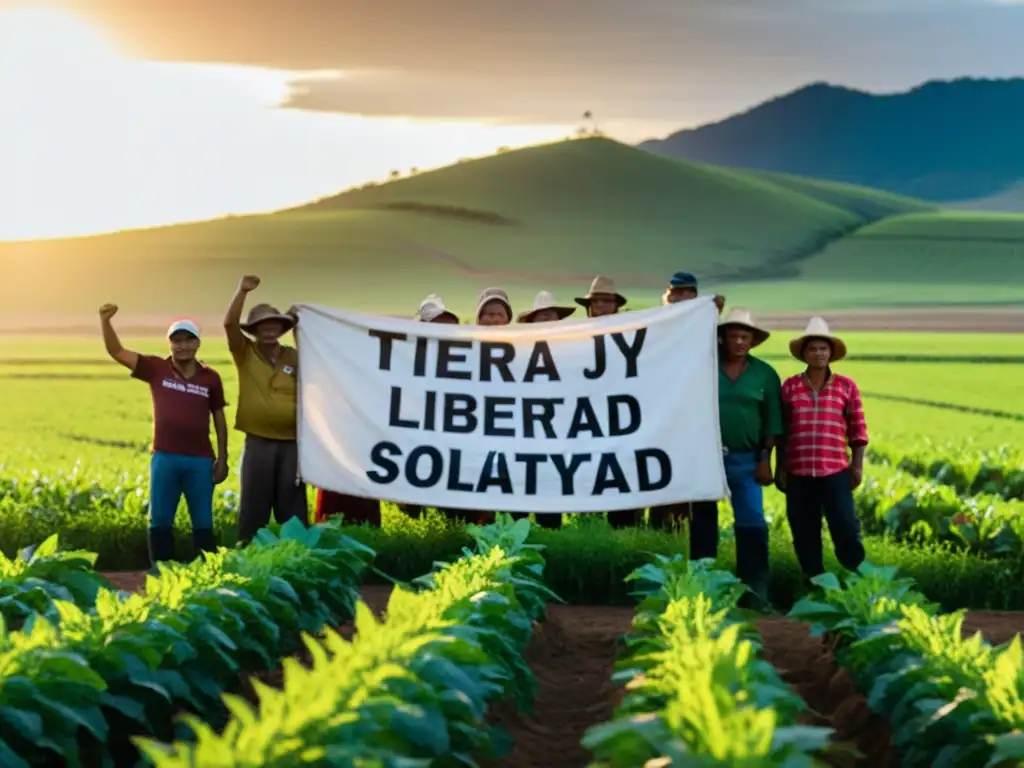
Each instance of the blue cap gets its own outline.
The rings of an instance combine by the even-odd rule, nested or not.
[[[679,271],[672,275],[669,284],[671,288],[682,288],[691,287],[695,289],[698,287],[698,282],[696,278],[693,274],[683,271]]]

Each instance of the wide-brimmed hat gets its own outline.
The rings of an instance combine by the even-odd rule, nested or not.
[[[296,320],[294,316],[287,314],[283,314],[275,307],[269,304],[263,303],[253,306],[249,311],[245,323],[241,324],[241,329],[248,333],[254,333],[257,325],[262,322],[270,320],[277,321],[281,323],[285,326],[284,331],[286,332],[295,326]]]
[[[576,307],[562,306],[558,305],[553,294],[547,291],[540,291],[535,298],[532,309],[519,313],[517,320],[521,323],[527,323],[532,322],[536,313],[545,310],[554,310],[559,321],[571,315],[576,311]]]
[[[815,339],[821,339],[829,342],[832,348],[831,362],[842,360],[847,354],[847,348],[845,342],[839,337],[832,334],[826,321],[821,317],[816,316],[811,318],[804,332],[801,336],[790,341],[789,348],[792,355],[799,360],[804,361],[803,353],[806,343]]]
[[[453,312],[447,309],[445,304],[441,296],[437,294],[431,294],[422,301],[416,314],[413,319],[423,322],[433,322],[438,318],[446,315],[454,319],[456,323],[460,322],[458,316]]]
[[[575,301],[582,306],[587,307],[594,298],[601,296],[610,296],[614,298],[618,307],[621,307],[627,303],[627,298],[617,292],[614,280],[608,277],[599,275],[593,279],[588,292],[585,296],[575,298]]]
[[[510,321],[512,317],[512,307],[507,293],[502,288],[491,287],[484,290],[481,294],[478,301],[475,317],[478,321],[481,312],[486,304],[492,301],[498,301],[506,307]]]
[[[754,337],[751,347],[756,347],[760,345],[769,338],[770,332],[758,326],[749,310],[737,307],[738,308],[732,308],[726,317],[720,320],[718,326],[720,330],[730,326],[738,326],[750,331]]]

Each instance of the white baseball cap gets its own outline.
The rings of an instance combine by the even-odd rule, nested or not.
[[[200,338],[200,330],[198,325],[191,319],[183,318],[172,322],[167,331],[167,337],[171,338],[175,333],[183,331],[189,333],[197,338]]]

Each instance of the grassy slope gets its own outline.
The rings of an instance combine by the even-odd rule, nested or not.
[[[849,210],[869,220],[874,220],[904,213],[920,212],[933,209],[936,205],[915,199],[879,190],[871,189],[845,183],[821,180],[768,171],[749,171],[750,174],[791,190]]]
[[[498,282],[510,286],[521,301],[543,286],[554,287],[566,297],[584,288],[594,272],[610,273],[632,288],[647,288],[652,299],[668,274],[684,265],[705,276],[759,265],[764,259],[788,256],[828,233],[856,225],[859,217],[838,207],[745,174],[663,159],[602,138],[530,148],[462,164],[278,214],[72,240],[0,245],[0,265],[15,278],[6,285],[5,310],[90,310],[104,300],[117,299],[127,307],[143,305],[152,312],[219,310],[241,271],[258,271],[276,291],[273,301],[322,301],[381,311],[407,312],[427,291],[444,290],[456,304],[468,305],[481,287]],[[409,201],[492,211],[520,222],[515,225],[490,224],[419,213],[378,209],[382,204]]]
[[[1024,215],[994,213],[941,211],[907,214],[880,221],[830,245],[804,265],[802,272],[810,280],[858,280],[876,274],[908,291],[905,302],[926,304],[935,299],[929,286],[940,286],[947,292],[960,292],[962,300],[976,302],[988,299],[994,302],[1009,301],[1020,295],[1007,296],[1007,288],[1015,289],[1024,279]]]
[[[528,302],[540,287],[552,289],[565,301],[582,292],[595,272],[615,276],[637,306],[655,302],[668,274],[684,266],[702,276],[706,286],[724,289],[734,300],[762,312],[890,305],[906,298],[900,281],[927,268],[929,255],[950,252],[947,242],[925,238],[911,259],[861,235],[811,261],[802,278],[764,284],[736,282],[739,275],[794,276],[801,255],[827,239],[862,226],[866,220],[922,209],[922,203],[870,190],[779,175],[732,171],[660,157],[604,139],[587,139],[510,152],[344,194],[282,213],[68,240],[0,245],[0,269],[5,275],[0,315],[3,325],[33,325],[62,313],[68,324],[80,323],[103,301],[118,301],[124,309],[123,321],[163,322],[169,313],[196,313],[208,322],[217,318],[240,273],[257,272],[266,280],[259,299],[286,305],[296,300],[406,315],[427,292],[440,291],[457,310],[468,312],[481,288],[496,283],[508,288],[517,306]],[[934,302],[1012,300],[1022,291],[1008,280],[993,290],[986,282],[1013,246],[994,249],[980,273],[963,268],[964,260],[948,259],[932,275],[928,298]],[[901,221],[943,221],[942,238],[959,231],[947,217],[913,214]],[[451,216],[451,209],[471,209],[485,216]],[[411,202],[425,211],[393,210]],[[975,292],[964,281],[982,284]],[[488,223],[487,215],[508,223]]]

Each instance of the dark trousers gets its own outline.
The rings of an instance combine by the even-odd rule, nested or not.
[[[696,560],[708,558],[713,559],[717,558],[717,549],[719,537],[718,516],[718,503],[713,501],[701,501],[666,505],[652,508],[650,512],[650,521],[653,528],[669,531],[681,526],[683,520],[689,519],[690,560]]]
[[[330,517],[341,514],[345,524],[357,524],[366,523],[373,527],[381,527],[381,504],[379,500],[358,497],[319,489],[317,495],[315,514],[316,521],[321,522]]]
[[[494,511],[474,510],[452,510],[437,508],[439,512],[452,521],[464,524],[471,523],[481,525],[486,525],[495,522],[495,515]],[[399,504],[399,508],[406,514],[415,519],[421,519],[426,508],[420,505],[406,504]]]
[[[249,434],[245,439],[241,468],[241,488],[239,512],[239,540],[247,544],[258,531],[269,523],[272,509],[276,521],[282,525],[295,516],[304,524],[308,525],[308,508],[305,484],[298,479],[298,453],[296,441],[272,440]]]
[[[548,529],[559,529],[562,525],[562,513],[536,513],[536,522],[540,527]],[[530,513],[512,512],[511,515],[514,520],[519,520],[528,518]]]
[[[860,522],[856,516],[849,472],[845,470],[832,475],[823,477],[808,477],[788,475],[786,479],[786,511],[797,557],[805,576],[810,578],[824,573],[822,537],[822,518],[826,519],[838,561],[847,570],[855,570],[865,560],[865,552],[861,538]]]
[[[606,518],[613,529],[620,529],[639,526],[642,520],[644,509],[632,509],[609,511]]]

